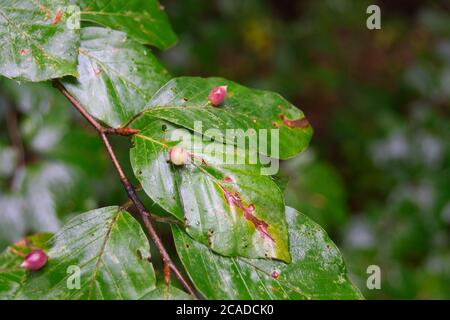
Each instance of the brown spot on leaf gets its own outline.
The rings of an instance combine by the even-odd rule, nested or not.
[[[14,243],[14,246],[23,247],[28,247],[30,245],[30,241],[28,239],[24,238],[22,239],[21,239]]]
[[[171,274],[169,265],[166,262],[163,267],[163,271],[164,279],[165,284],[168,285],[170,284],[170,278]]]
[[[287,119],[285,115],[284,114],[280,114],[280,118],[283,122],[286,125],[291,128],[306,128],[310,125],[306,117],[300,119],[292,120]]]
[[[245,206],[238,192],[232,193],[225,188],[221,187],[224,193],[225,198],[229,206],[233,206],[234,205],[241,209],[243,213],[245,218],[251,222],[262,236],[271,239],[273,242],[274,240],[267,230],[269,226],[266,222],[262,220],[257,218],[254,214],[255,208],[254,204],[250,204],[249,206]]]
[[[41,4],[39,4],[39,6],[38,6],[40,11],[44,14],[46,19],[49,19],[47,18],[51,17],[52,13],[50,9],[49,9],[45,6]]]
[[[64,13],[62,9],[58,8],[56,13],[53,19],[52,24],[54,25],[58,24],[61,20]]]
[[[273,127],[278,128],[279,128],[279,126],[278,122],[274,121],[272,123]]]
[[[208,167],[209,166],[207,162],[203,159],[205,158],[199,156],[192,153],[189,153],[190,157],[195,160],[199,162],[202,166]]]
[[[225,176],[223,179],[224,182],[229,183],[230,183],[234,182],[233,178],[229,176]]]

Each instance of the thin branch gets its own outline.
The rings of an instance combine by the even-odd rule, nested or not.
[[[104,127],[92,117],[78,101],[72,96],[58,80],[54,80],[53,82],[53,86],[62,92],[62,93],[72,104],[87,121],[100,133],[103,133],[104,129]]]
[[[104,127],[88,113],[85,109],[65,88],[59,81],[55,80],[53,83],[54,87],[61,91],[63,95],[67,98],[82,115],[98,132],[107,150],[107,152],[116,170],[129,198],[133,203],[137,209],[151,238],[161,255],[164,264],[172,271],[183,286],[192,296],[197,297],[195,292],[184,278],[171,259],[152,223],[150,219],[153,215],[147,211],[141,200],[140,200],[134,187],[129,181],[122,168],[111,145],[107,135],[113,133],[118,134],[119,129],[115,131]],[[121,128],[123,133],[124,133],[128,130],[126,135],[130,135],[136,133],[136,132],[131,133],[133,129]]]

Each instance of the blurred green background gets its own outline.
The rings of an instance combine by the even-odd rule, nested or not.
[[[211,1],[189,0],[162,0],[179,38],[178,44],[167,51],[156,53],[173,75],[223,76],[250,86],[279,92],[304,111],[315,130],[309,151],[282,164],[282,172],[290,177],[285,202],[308,215],[323,226],[342,250],[351,276],[368,299],[450,298],[450,2],[410,0],[382,1],[348,0],[301,1],[287,0],[219,0]],[[20,84],[2,79],[0,83],[0,120],[2,124],[0,135],[0,248],[19,239],[25,234],[37,231],[55,231],[72,214],[103,205],[123,204],[126,198],[95,134],[59,94],[46,84]],[[382,273],[381,290],[369,290],[366,286],[368,265],[379,265]],[[372,3],[381,7],[381,30],[368,30],[366,9]],[[127,142],[119,138],[114,140],[123,163],[128,166]]]

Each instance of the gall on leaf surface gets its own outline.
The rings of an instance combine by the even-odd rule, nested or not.
[[[208,246],[214,251],[227,256],[241,256],[253,258],[272,258],[290,262],[287,229],[282,192],[270,176],[261,175],[262,164],[249,164],[247,153],[231,144],[227,146],[221,143],[206,141],[202,144],[193,143],[195,136],[192,132],[158,119],[153,119],[146,127],[133,137],[134,146],[130,152],[131,163],[135,174],[148,196],[160,206],[183,222],[189,235]],[[169,159],[169,151],[174,145],[186,149],[190,154],[190,162],[181,166],[174,166]],[[236,158],[234,163],[224,162],[225,156],[230,155]],[[181,132],[185,134],[183,140],[175,135]]]
[[[122,210],[118,207],[114,206],[94,210],[78,215],[62,228],[48,243],[48,264],[41,270],[30,274],[17,294],[17,299],[138,299],[156,288],[155,272],[152,265],[149,261],[150,254],[148,241],[138,222],[127,212]],[[67,272],[71,266],[80,270],[80,289],[71,288],[68,284],[76,285],[73,273]]]
[[[48,240],[53,236],[49,233],[39,233],[27,237],[6,248],[0,255],[0,300],[10,300],[15,298],[29,274],[26,269],[20,266],[23,262],[24,257],[32,251],[33,249],[38,248],[45,250],[48,248],[47,245]]]
[[[313,130],[302,111],[297,108],[278,94],[272,92],[248,88],[226,79],[220,78],[180,77],[171,80],[157,92],[146,107],[133,123],[133,127],[140,128],[142,125],[140,119],[148,116],[160,118],[202,134],[209,129],[213,128],[221,130],[223,135],[222,139],[215,137],[219,141],[224,141],[230,143],[235,143],[234,138],[227,138],[226,129],[241,129],[246,133],[250,134],[249,129],[254,129],[260,136],[263,128],[269,131],[265,133],[266,141],[259,139],[260,146],[258,152],[275,158],[286,159],[292,157],[301,152],[308,146]],[[216,108],[210,104],[208,96],[213,89],[220,86],[227,86],[227,94],[224,101]],[[272,150],[272,140],[277,136],[269,134],[271,129],[278,130],[278,141],[273,144],[279,147],[279,154]],[[195,125],[195,121],[202,121],[202,133]],[[149,122],[144,119],[143,124]]]

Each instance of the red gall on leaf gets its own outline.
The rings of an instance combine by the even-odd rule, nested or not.
[[[169,154],[170,162],[178,166],[188,163],[189,159],[189,153],[184,149],[180,147],[174,147],[169,150]]]
[[[43,250],[39,249],[31,251],[25,258],[24,261],[21,265],[21,267],[25,268],[31,271],[35,271],[39,270],[45,266],[48,260],[48,258],[46,254]]]
[[[212,89],[208,96],[208,99],[212,105],[217,107],[218,106],[223,103],[227,93],[227,86],[219,86],[213,89]]]

